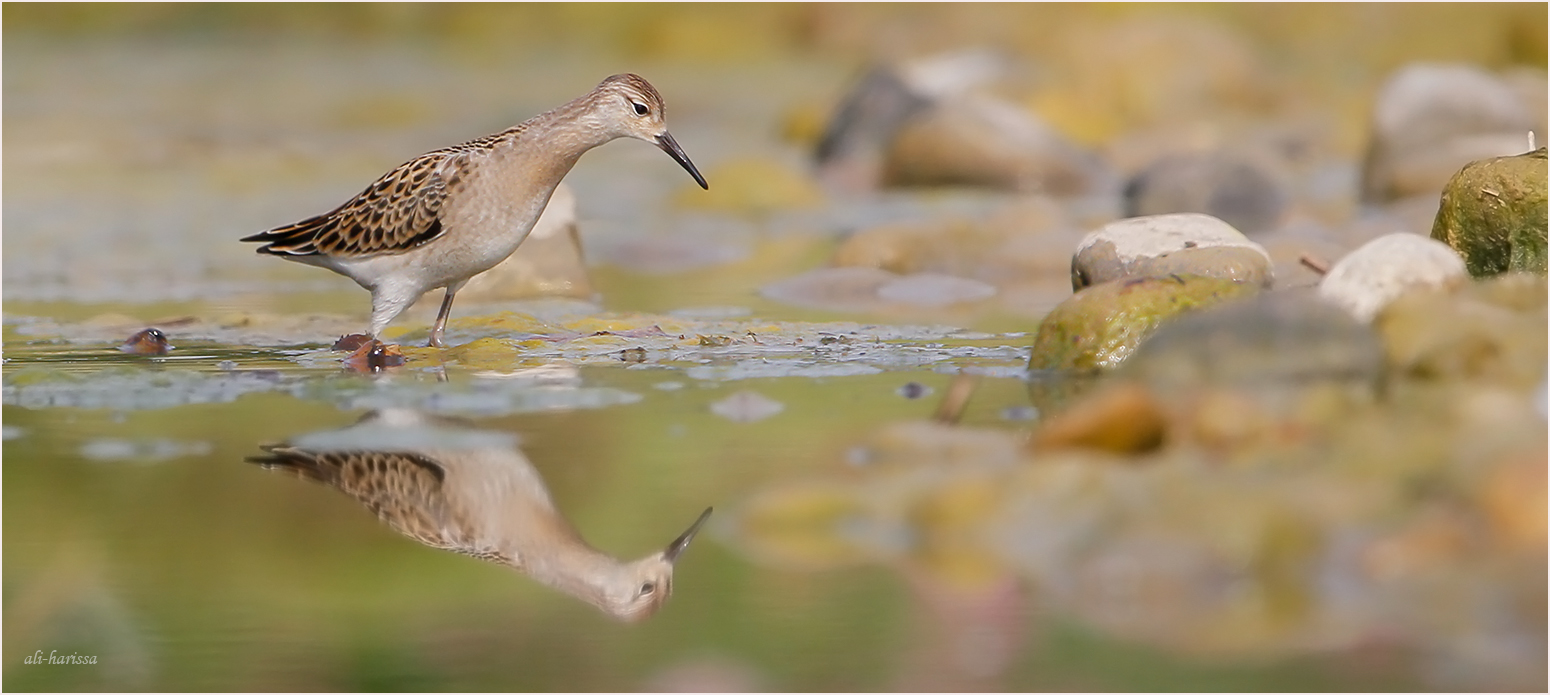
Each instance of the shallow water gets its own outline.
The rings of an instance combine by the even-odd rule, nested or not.
[[[522,380],[455,369],[372,378],[326,366],[300,367],[277,356],[180,345],[181,359],[117,357],[102,349],[11,351],[6,396],[7,687],[18,689],[635,689],[705,687],[722,689],[1033,688],[1268,687],[1389,686],[1407,682],[1334,665],[1200,663],[1116,642],[1047,615],[1034,590],[1004,570],[965,584],[930,568],[863,563],[840,568],[783,567],[752,556],[729,526],[750,491],[788,479],[869,465],[853,453],[855,432],[928,416],[953,377],[931,368],[889,368],[863,374],[776,376],[742,373],[733,359],[688,368],[584,365]],[[705,533],[684,554],[670,602],[646,624],[625,625],[509,569],[411,542],[341,492],[244,462],[267,444],[348,427],[372,407],[391,407],[459,417],[479,432],[514,434],[563,515],[597,548],[629,558],[662,546],[706,505],[718,508]],[[1011,429],[1028,396],[1019,378],[984,378],[964,417],[965,424]],[[748,423],[719,413],[716,405],[749,390],[784,407]],[[21,665],[28,649],[97,656],[99,668]],[[80,383],[17,385],[31,369],[58,369],[62,359]],[[958,361],[991,369],[1017,360],[991,357]]]
[[[421,348],[435,297],[397,319],[386,337],[402,342],[409,364],[368,375],[346,369],[328,344],[363,325],[368,295],[342,277],[256,255],[236,238],[329,209],[386,169],[417,153],[498,129],[575,96],[621,66],[578,50],[558,57],[300,38],[51,40],[7,32],[5,53],[4,360],[4,688],[11,690],[1355,690],[1532,686],[1543,664],[1543,606],[1495,598],[1535,574],[1487,568],[1440,593],[1477,599],[1458,615],[1435,616],[1423,604],[1378,607],[1336,551],[1314,563],[1323,574],[1291,577],[1255,564],[1297,553],[1305,528],[1284,529],[1273,499],[1170,479],[1047,484],[1022,447],[1041,414],[1024,368],[1038,315],[1069,293],[1064,284],[943,307],[907,299],[946,291],[941,279],[921,275],[891,303],[804,302],[766,287],[825,265],[843,234],[887,222],[994,215],[1009,196],[962,190],[915,191],[787,209],[705,209],[681,202],[700,192],[672,161],[639,142],[614,143],[588,154],[571,174],[595,298],[456,305],[445,352]],[[669,601],[651,619],[629,625],[513,569],[415,542],[344,491],[251,461],[281,442],[350,452],[479,451],[503,462],[471,486],[508,474],[541,493],[587,544],[621,559],[660,551],[708,506],[717,510],[678,562]],[[751,158],[805,172],[805,151],[777,136],[792,105],[833,100],[857,74],[847,61],[795,55],[764,63],[628,61],[666,96],[673,134],[713,185],[719,165]],[[1154,489],[1204,495],[1203,523],[1130,537],[1105,503],[1146,502]],[[1056,582],[1083,578],[1041,565],[1066,541],[1108,561],[1090,596]],[[160,325],[176,347],[166,355],[129,355],[114,348],[132,332]],[[1270,558],[1215,557],[1194,543],[1205,527]],[[934,424],[933,413],[967,382],[974,388],[954,427]],[[1070,201],[1072,221],[1106,215],[1116,200]],[[1329,534],[1362,542],[1384,523],[1363,518]],[[410,469],[458,476],[457,454]],[[1136,615],[1104,614],[1103,591],[1114,591]],[[35,655],[91,657],[91,665],[31,664]],[[376,416],[414,425],[359,433]]]

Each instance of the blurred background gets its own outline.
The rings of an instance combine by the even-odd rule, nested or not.
[[[1037,320],[1070,294],[1070,254],[1084,233],[1124,216],[1198,208],[1226,219],[1270,251],[1279,288],[1314,284],[1302,255],[1332,260],[1384,233],[1429,231],[1442,185],[1464,161],[1527,150],[1527,131],[1546,141],[1545,4],[354,4],[23,4],[3,7],[5,448],[3,685],[9,690],[1214,690],[1543,689],[1544,567],[1498,553],[1466,577],[1448,514],[1409,526],[1410,503],[1392,500],[1311,522],[1292,512],[1348,490],[1339,474],[1281,497],[1172,486],[1158,504],[1178,512],[1165,530],[1137,526],[1105,507],[1110,484],[941,473],[1006,459],[1029,419],[1028,385],[1013,377],[983,380],[963,421],[995,434],[984,441],[889,424],[925,420],[959,368],[1020,375]],[[626,627],[512,572],[408,542],[339,492],[241,463],[263,443],[346,426],[387,397],[428,405],[424,374],[366,387],[290,349],[360,329],[368,297],[344,277],[259,256],[235,239],[331,209],[388,169],[420,153],[504,128],[573,98],[618,71],[645,75],[665,97],[671,131],[711,184],[704,192],[656,149],[618,142],[589,152],[566,180],[575,204],[551,241],[525,243],[527,281],[459,299],[448,342],[549,331],[490,317],[510,308],[585,331],[665,326],[818,340],[828,322],[974,330],[900,328],[902,339],[941,350],[940,361],[842,374],[649,372],[587,362],[557,400],[473,408],[479,428],[515,433],[561,509],[594,545],[627,557],[661,546],[710,503],[719,513],[680,569],[675,598],[649,623]],[[1111,597],[1077,592],[1086,575],[1049,568],[1035,537],[1102,517],[1107,577],[1163,566],[1180,582],[1119,581],[1138,617],[1113,613]],[[1543,484],[1543,448],[1478,488],[1505,506],[1510,548],[1540,550],[1543,501],[1510,492]],[[170,318],[183,322],[184,368],[79,356]],[[1341,559],[1397,527],[1383,572],[1447,566],[1400,598],[1383,599]],[[861,504],[889,520],[842,529],[843,542],[787,524]],[[450,380],[474,398],[511,357],[468,353]],[[1258,598],[1218,598],[1238,550],[1255,556]],[[1446,475],[1373,468],[1357,476],[1384,489],[1431,489]],[[1323,573],[1286,579],[1275,564],[1317,545]],[[421,342],[432,301],[397,320],[389,338]],[[95,667],[26,665],[34,650],[98,655]],[[736,521],[761,504],[782,508],[768,533]],[[748,387],[784,405],[773,417],[732,395]],[[1038,491],[1081,488],[1043,513]],[[254,372],[222,381],[220,359]],[[1419,142],[1449,145],[1418,160]]]

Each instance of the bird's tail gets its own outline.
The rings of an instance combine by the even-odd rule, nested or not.
[[[334,484],[338,481],[340,470],[338,462],[327,456],[321,456],[317,453],[282,445],[262,445],[263,455],[246,457],[244,461],[269,469],[280,469],[294,474],[301,478],[325,484]]]
[[[241,242],[252,242],[266,244],[256,250],[260,253],[275,255],[312,255],[321,252],[316,243],[320,236],[333,221],[331,215],[318,215],[299,222],[241,238]]]

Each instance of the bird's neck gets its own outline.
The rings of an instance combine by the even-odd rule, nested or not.
[[[624,563],[582,542],[577,542],[554,546],[541,553],[529,553],[519,569],[535,580],[600,607],[604,605],[609,587],[616,583],[624,568]]]
[[[618,136],[607,128],[593,96],[589,94],[571,101],[554,109],[537,115],[507,130],[496,146],[496,151],[509,150],[542,153],[557,162],[564,162],[566,170],[587,151],[614,139]]]
[[[555,109],[538,115],[497,135],[485,159],[483,184],[494,199],[526,201],[531,209],[524,212],[524,219],[536,220],[553,191],[585,152],[614,138],[599,122],[584,99],[578,99]]]

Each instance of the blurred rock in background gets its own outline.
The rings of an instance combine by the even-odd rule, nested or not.
[[[1238,153],[1218,151],[1169,155],[1152,163],[1129,180],[1124,189],[1125,216],[1130,217],[1171,213],[1203,213],[1219,218],[1246,234],[1254,234],[1271,230],[1279,225],[1288,203],[1288,192],[1279,174],[1268,164]]]
[[[1546,107],[1545,76],[1540,72],[1537,92],[1524,84],[1470,65],[1411,63],[1390,77],[1375,97],[1370,136],[1362,166],[1361,197],[1365,203],[1383,203],[1412,196],[1435,196],[1460,167],[1474,160],[1527,152],[1530,131],[1535,131],[1541,139],[1545,136]]]
[[[843,191],[868,191],[883,186],[940,185],[981,186],[994,189],[1068,195],[1094,192],[1105,179],[1105,171],[1097,158],[1074,145],[1027,110],[983,90],[1008,70],[1004,60],[982,51],[966,51],[873,68],[843,97],[815,150],[821,178]]]

